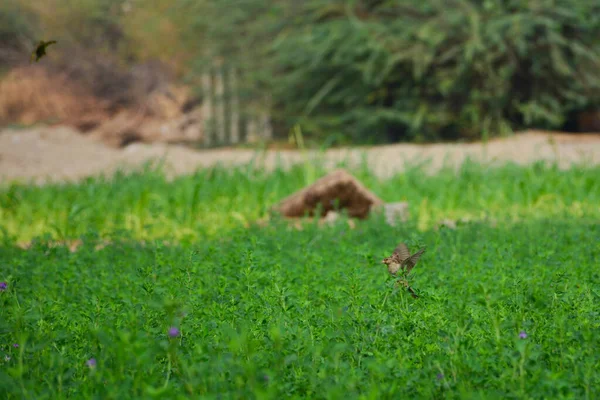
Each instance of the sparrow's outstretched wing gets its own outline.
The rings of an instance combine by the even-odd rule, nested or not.
[[[425,248],[423,248],[411,256],[405,259],[401,264],[401,268],[406,268],[407,273],[411,271],[414,267],[420,258],[423,253],[425,252]]]
[[[393,254],[397,255],[398,260],[401,264],[403,262],[410,257],[410,253],[405,243],[399,243],[397,247],[395,249],[393,253]]]

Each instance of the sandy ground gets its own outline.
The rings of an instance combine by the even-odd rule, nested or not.
[[[122,149],[109,148],[66,127],[0,131],[0,181],[42,182],[74,181],[90,176],[113,173],[118,168],[131,168],[152,160],[162,160],[169,175],[190,173],[198,168],[211,166],[221,163],[226,165],[243,164],[251,161],[257,153],[251,150],[228,149],[200,151],[173,145],[136,143]],[[439,144],[423,145],[401,144],[358,149],[333,149],[325,153],[326,166],[333,168],[340,161],[346,161],[351,165],[358,163],[365,157],[371,169],[380,177],[384,178],[401,171],[409,165],[431,159],[429,171],[433,172],[447,163],[457,167],[468,158],[487,163],[500,163],[512,161],[522,165],[540,160],[557,161],[560,167],[564,168],[574,163],[600,164],[600,134],[571,135],[528,131],[509,138],[497,139],[485,144]],[[265,168],[270,169],[279,164],[285,166],[319,157],[315,152],[283,151],[272,150],[264,153],[262,159]]]

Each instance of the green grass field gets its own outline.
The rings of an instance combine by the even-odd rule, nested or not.
[[[600,391],[600,167],[575,167],[565,171],[549,165],[486,167],[469,162],[457,172],[448,169],[430,177],[417,167],[388,180],[377,179],[366,168],[350,171],[385,201],[409,201],[412,217],[406,225],[391,228],[379,216],[360,222],[351,230],[344,220],[323,228],[308,220],[303,230],[292,229],[286,222],[275,220],[266,228],[252,225],[271,205],[324,173],[320,167],[262,172],[257,166],[206,170],[168,182],[158,170],[116,176],[113,180],[93,179],[77,184],[34,186],[6,183],[0,189],[0,283],[0,346],[0,399],[250,398],[481,399],[567,398],[597,399]],[[428,247],[412,275],[411,285],[422,295],[414,300],[405,289],[397,288],[381,262],[402,239],[412,248]],[[471,218],[455,230],[434,227],[441,218]],[[82,239],[83,245],[74,253],[49,241]],[[26,251],[17,245],[34,239]],[[107,238],[111,244],[96,251]]]

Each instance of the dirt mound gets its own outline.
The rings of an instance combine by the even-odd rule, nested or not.
[[[186,105],[190,100],[189,91],[184,87],[172,85],[152,92],[147,96],[144,102],[133,109],[125,109],[118,112],[108,120],[104,121],[100,126],[91,133],[91,137],[98,140],[111,147],[122,147],[134,142],[152,143],[156,142],[171,143],[194,143],[201,142],[203,137],[203,121],[200,109],[185,110]]]
[[[373,208],[383,205],[383,201],[370,191],[357,179],[343,169],[337,169],[310,185],[282,200],[278,205],[274,206],[273,210],[287,217],[302,217],[306,214],[313,216],[319,211],[321,216],[325,217],[329,212],[344,208],[348,211],[348,215],[359,218],[366,218]]]

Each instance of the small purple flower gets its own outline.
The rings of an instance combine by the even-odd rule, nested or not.
[[[93,369],[94,368],[96,367],[97,363],[95,358],[90,358],[86,363],[88,367]]]
[[[442,380],[444,378],[444,374],[442,373],[438,373],[436,377],[437,377],[438,380]]]
[[[0,292],[6,290],[7,288],[7,283],[5,282],[0,282]]]
[[[14,349],[15,348],[19,348],[19,344],[18,343],[14,343],[16,344],[13,344]]]
[[[522,339],[526,339],[528,336],[526,332],[525,331],[521,331],[519,334],[519,338]]]
[[[168,333],[168,335],[172,338],[178,337],[180,334],[180,332],[178,328],[174,327],[170,327]]]

